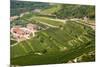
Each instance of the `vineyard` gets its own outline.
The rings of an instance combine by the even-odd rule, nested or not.
[[[73,20],[67,19],[67,20],[59,18],[52,18],[44,15],[43,13],[47,13],[46,15],[48,15],[48,10],[49,12],[51,9],[53,10],[49,13],[55,14],[54,13],[58,15],[56,12],[59,11],[60,13],[61,9],[61,6],[57,4],[56,6],[55,5],[53,5],[53,8],[50,7],[50,9],[48,8],[46,8],[38,14],[30,13],[12,21],[11,22],[11,27],[13,27],[15,25],[20,25],[24,26],[28,23],[32,23],[37,25],[41,28],[38,29],[38,32],[35,33],[35,37],[32,37],[29,39],[19,42],[12,40],[11,41],[11,64],[14,65],[30,65],[51,64],[64,63],[75,62],[72,60],[76,59],[78,63],[79,62],[84,62],[95,61],[95,30],[89,26],[82,23],[86,23],[81,19],[81,21],[79,20]]]

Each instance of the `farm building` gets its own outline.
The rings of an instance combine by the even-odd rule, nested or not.
[[[37,30],[38,26],[34,24],[27,24],[27,27],[15,26],[14,25],[11,29],[11,33],[14,38],[18,41],[22,41],[30,38],[31,34],[33,36],[35,36],[35,32],[37,32]]]

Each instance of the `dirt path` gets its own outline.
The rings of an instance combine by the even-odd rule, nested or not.
[[[44,17],[40,17],[42,18],[51,20],[58,21],[65,23],[66,23],[66,20],[60,19],[56,19]]]
[[[85,20],[79,19],[69,19],[78,23],[80,23],[90,27],[94,30],[95,30],[95,23],[87,23],[83,21]],[[81,20],[82,22],[83,23],[80,22]]]
[[[86,23],[81,23],[83,24],[90,27],[94,30],[95,30],[95,22],[94,24]]]
[[[15,43],[13,45],[9,45],[12,47],[17,45],[18,43],[19,42]]]

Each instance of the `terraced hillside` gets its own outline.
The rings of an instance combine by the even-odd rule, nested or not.
[[[18,15],[18,18],[11,21],[11,28],[18,26],[23,28],[27,28],[27,24],[29,24],[29,23],[37,26],[38,27],[37,32],[34,33],[35,36],[29,36],[31,37],[22,41],[16,41],[11,33],[11,43],[10,47],[11,51],[11,65],[29,65],[52,64],[65,63],[69,63],[69,62],[73,63],[80,62],[84,62],[95,61],[95,27],[94,23],[95,17],[95,7],[93,6],[78,5],[60,4],[54,4],[50,5],[49,3],[33,3],[21,1],[22,2],[17,1],[15,5],[17,6],[13,8],[17,11],[11,13],[13,14],[10,16],[17,15]],[[21,10],[19,9],[23,10],[22,8],[27,9],[28,11],[28,13],[26,15],[23,11],[19,12]],[[34,10],[36,9],[40,9],[42,11],[34,13],[33,8],[34,7],[35,7]],[[88,20],[84,20],[83,16],[86,16],[87,19],[89,18],[89,23],[84,21],[88,21]],[[23,16],[19,16],[22,12]],[[93,21],[91,24],[91,20],[93,20]],[[12,10],[10,11],[13,11],[13,9],[11,8]],[[93,24],[93,26],[90,25]],[[22,4],[23,2],[23,6]],[[12,5],[14,5],[13,3]],[[27,12],[26,10],[25,12]],[[48,6],[45,6],[46,5]]]
[[[47,9],[45,9],[40,13],[43,14],[48,15],[46,14],[51,15],[60,10],[61,10],[61,5],[57,4],[59,5],[53,5]]]
[[[28,40],[24,41],[21,42],[16,44],[17,45],[11,44],[15,46],[11,46],[11,64],[18,65],[26,65],[43,64],[60,63],[65,63],[69,61],[70,60],[75,59],[75,58],[80,56],[85,53],[90,53],[88,52],[94,51],[95,47],[95,43],[94,39],[95,35],[94,30],[91,30],[93,29],[89,27],[81,24],[79,23],[74,22],[76,21],[67,21],[64,25],[58,28],[53,28],[51,27],[45,30],[41,30],[40,32],[37,32],[35,37]],[[61,23],[63,24],[62,21]],[[41,18],[40,19],[41,21]],[[25,61],[26,60],[28,61]]]

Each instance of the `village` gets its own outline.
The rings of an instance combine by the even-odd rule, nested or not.
[[[17,25],[12,27],[11,30],[11,34],[14,40],[16,40],[18,42],[28,39],[30,39],[30,37],[34,37],[35,36],[35,32],[37,32],[38,26],[35,24],[30,23],[26,25],[26,27],[19,26]]]

